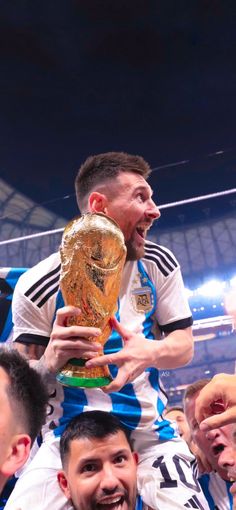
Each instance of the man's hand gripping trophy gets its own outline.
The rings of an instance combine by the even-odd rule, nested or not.
[[[92,327],[101,329],[101,335],[95,339],[101,344],[101,350],[99,354],[103,354],[102,349],[111,333],[110,319],[116,312],[122,273],[126,255],[126,250],[123,233],[115,222],[107,216],[102,214],[89,213],[71,221],[64,230],[60,249],[61,261],[61,267],[60,286],[65,305],[72,305],[79,309],[80,313],[69,318],[67,326],[75,325]],[[67,386],[86,387],[101,387],[110,383],[111,379],[108,367],[85,368],[86,359],[72,358],[57,375],[58,381]],[[87,342],[95,342],[94,337],[90,337]]]

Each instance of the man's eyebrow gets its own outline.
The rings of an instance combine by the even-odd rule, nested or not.
[[[91,462],[96,462],[100,460],[100,457],[98,456],[87,456],[89,457],[84,457],[78,462],[81,464]],[[129,448],[124,447],[124,448],[118,450],[114,450],[114,452],[111,452],[111,455],[114,456],[120,455],[126,453],[130,451]]]
[[[134,193],[138,191],[141,191],[150,192],[151,197],[153,195],[153,191],[151,187],[148,185],[146,186],[142,184],[138,185],[134,190]]]
[[[112,458],[115,458],[119,456],[126,455],[130,455],[128,454],[132,453],[130,449],[127,447],[126,449],[125,447],[117,451],[114,451],[112,454]]]
[[[76,471],[79,472],[82,468],[88,464],[95,464],[99,462],[99,458],[97,457],[90,457],[84,458],[83,456],[83,458],[78,460],[76,467]]]
[[[95,456],[91,457],[93,456],[87,456],[89,457],[84,457],[81,459],[79,461],[80,464],[88,463],[97,462],[99,459],[100,458]]]

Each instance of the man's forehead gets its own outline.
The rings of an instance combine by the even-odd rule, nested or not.
[[[7,373],[4,368],[3,369],[0,365],[0,382],[1,386],[7,387],[9,385],[10,381],[10,379]]]
[[[132,187],[138,187],[149,190],[152,194],[152,188],[142,175],[139,174],[131,171],[130,172],[126,171],[128,172],[120,172],[118,176],[117,175],[117,180],[122,184],[126,183],[127,186]]]
[[[107,436],[99,438],[93,437],[82,437],[76,438],[71,441],[70,449],[72,452],[75,445],[76,445],[78,452],[81,451],[90,452],[97,449],[115,449],[119,450],[125,448],[130,448],[126,437],[122,430],[120,430],[113,434],[108,434]]]
[[[185,399],[184,408],[185,415],[187,418],[189,422],[191,418],[193,419],[195,418],[194,414],[195,408],[195,403],[197,396],[197,394],[195,394],[188,397]]]
[[[180,410],[171,410],[167,412],[166,415],[167,416],[177,416],[184,417],[184,411]]]

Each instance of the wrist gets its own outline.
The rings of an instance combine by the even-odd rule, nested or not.
[[[47,363],[47,361],[44,353],[39,360],[32,360],[31,359],[30,364],[42,377],[44,379],[48,382],[56,381],[55,380],[55,373],[53,373]]]

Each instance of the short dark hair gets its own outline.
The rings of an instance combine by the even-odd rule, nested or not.
[[[70,445],[71,441],[82,438],[91,438],[102,439],[110,435],[114,435],[120,431],[124,433],[131,450],[132,450],[132,444],[130,438],[130,433],[117,417],[110,413],[103,411],[96,410],[92,411],[86,411],[76,416],[69,422],[60,439],[60,453],[63,466],[64,468],[70,449]]]
[[[137,155],[133,155],[123,152],[108,152],[96,155],[89,156],[81,166],[77,174],[75,181],[75,187],[77,202],[80,209],[83,209],[85,199],[88,195],[97,185],[101,185],[105,183],[105,181],[113,179],[123,172],[131,172],[136,173],[147,179],[151,172],[149,164],[145,161],[143,157]]]
[[[188,398],[192,397],[210,382],[211,379],[209,378],[206,378],[198,380],[191,384],[186,387],[184,395],[183,402],[185,402]]]
[[[7,387],[6,391],[9,397],[9,401],[14,413],[16,420],[23,424],[25,428],[24,432],[28,434],[33,442],[39,433],[46,419],[47,404],[49,397],[46,387],[39,373],[31,367],[29,365],[26,359],[21,356],[14,348],[0,347],[0,367],[5,371],[9,378],[9,384]]]

